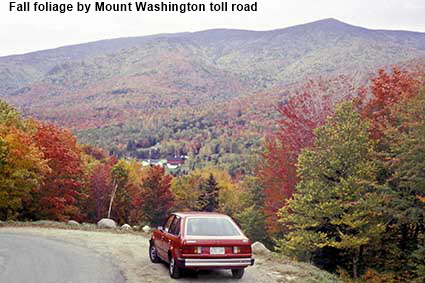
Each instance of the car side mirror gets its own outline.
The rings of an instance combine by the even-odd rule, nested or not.
[[[163,227],[162,226],[158,226],[157,228],[159,231],[163,231]]]

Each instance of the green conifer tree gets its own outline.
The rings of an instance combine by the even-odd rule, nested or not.
[[[202,204],[202,209],[203,211],[212,212],[217,210],[219,206],[219,189],[218,184],[216,180],[213,175],[214,174],[210,174],[209,178],[206,180],[204,184],[202,184],[202,191],[203,191],[200,197],[200,201]]]

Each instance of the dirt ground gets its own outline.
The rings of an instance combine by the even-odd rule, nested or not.
[[[107,231],[90,231],[33,227],[0,227],[0,233],[18,233],[29,234],[60,241],[64,241],[83,248],[88,248],[102,256],[112,260],[118,266],[128,283],[157,282],[159,283],[176,281],[169,277],[166,264],[155,264],[151,263],[148,255],[148,235],[139,233],[114,233]],[[267,258],[256,256],[256,264],[252,267],[248,267],[243,278],[237,282],[267,283],[276,282],[318,282],[322,283],[329,282],[338,282],[333,276],[310,265],[277,259],[269,256]],[[237,280],[232,279],[230,271],[202,271],[197,273],[193,272],[187,274],[177,281],[183,283],[190,282],[234,282]]]

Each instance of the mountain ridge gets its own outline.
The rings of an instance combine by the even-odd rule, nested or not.
[[[59,49],[65,49],[79,47],[86,45],[96,45],[102,43],[107,43],[113,41],[131,40],[148,39],[162,37],[174,36],[189,35],[212,32],[230,31],[235,32],[260,33],[275,33],[297,28],[314,25],[335,25],[337,24],[341,26],[349,27],[371,31],[400,33],[420,34],[425,35],[425,32],[404,30],[388,29],[373,29],[360,26],[352,25],[334,18],[326,18],[314,21],[287,27],[268,30],[255,30],[243,29],[221,28],[215,28],[191,32],[162,33],[147,35],[122,37],[103,39],[61,46],[39,50],[36,50],[19,54],[13,54],[2,56],[0,56],[0,59],[4,59],[12,57],[18,57],[27,55],[47,52],[52,51],[56,51]]]
[[[355,85],[363,84],[376,69],[396,64],[405,64],[425,57],[425,33],[374,30],[353,26],[334,19],[325,19],[320,21],[272,31],[255,31],[224,29],[106,40],[15,56],[0,57],[0,97],[17,107],[26,115],[58,124],[73,129],[83,141],[108,148],[114,148],[122,154],[141,157],[145,155],[126,150],[126,144],[144,137],[165,144],[175,144],[184,154],[191,150],[196,155],[206,151],[205,147],[214,140],[232,137],[257,146],[262,133],[269,130],[275,115],[271,110],[278,103],[287,99],[288,91],[284,91],[311,79],[333,78],[343,74],[349,76]]]

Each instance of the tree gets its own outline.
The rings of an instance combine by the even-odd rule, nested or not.
[[[357,277],[359,272],[358,268],[365,249],[372,245],[385,228],[379,210],[381,206],[380,197],[380,190],[376,185],[376,163],[373,158],[373,145],[368,136],[368,126],[354,109],[353,103],[345,102],[336,107],[335,115],[327,119],[326,124],[315,131],[315,138],[312,148],[303,150],[298,159],[298,167],[299,181],[293,199],[289,200],[288,205],[279,212],[280,221],[286,225],[290,231],[284,240],[280,242],[280,248],[296,254],[307,250],[311,256],[320,252],[322,259],[330,252],[352,258],[351,266],[353,276]],[[333,258],[332,263],[338,262]]]
[[[125,195],[125,186],[127,185],[128,179],[128,173],[126,168],[126,164],[124,160],[122,160],[115,164],[112,168],[111,173],[113,185],[112,191],[111,193],[109,206],[108,213],[107,217],[110,218],[111,216],[111,212],[115,196],[116,196],[118,189],[120,189]]]
[[[0,219],[5,220],[15,219],[19,216],[19,212],[22,208],[25,201],[31,201],[31,192],[35,191],[41,183],[43,174],[48,172],[49,168],[43,158],[43,154],[40,151],[32,142],[30,136],[18,129],[12,126],[6,126],[0,123]]]
[[[108,207],[111,197],[110,197],[113,190],[113,183],[111,174],[112,168],[112,164],[105,163],[98,163],[94,168],[90,178],[90,200],[94,203],[95,215],[96,215],[95,220],[99,220],[107,215]]]
[[[378,76],[372,80],[372,84],[370,88],[372,96],[372,100],[368,101],[363,110],[363,116],[367,117],[370,121],[370,126],[371,138],[378,139],[383,136],[383,131],[389,126],[393,125],[395,121],[391,119],[391,107],[414,96],[418,93],[420,85],[420,74],[415,74],[406,70],[395,67],[389,75],[384,69],[379,70]]]
[[[170,190],[172,178],[170,175],[166,175],[163,168],[159,166],[148,167],[146,174],[142,179],[141,184],[141,191],[140,198],[144,201],[140,204],[140,208],[147,220],[154,226],[160,225],[166,216],[170,211],[174,204],[174,200],[173,195]]]
[[[425,254],[419,251],[425,251],[425,205],[422,201],[425,197],[425,91],[421,90],[416,95],[391,106],[387,115],[393,122],[382,132],[380,157],[387,174],[386,184],[390,190],[389,194],[390,202],[386,209],[391,221],[381,245],[382,252],[381,259],[386,259],[386,264],[398,273],[402,273],[408,265],[415,275],[412,281],[419,282],[425,280]]]
[[[263,184],[265,195],[265,212],[267,216],[267,227],[270,233],[275,233],[279,232],[276,215],[279,209],[292,197],[297,183],[296,164],[298,156],[302,149],[312,146],[314,129],[324,124],[328,116],[332,114],[335,105],[341,101],[358,95],[363,96],[363,90],[356,90],[348,78],[341,77],[337,79],[325,81],[321,80],[316,82],[312,81],[308,82],[301,91],[297,92],[287,101],[278,106],[278,111],[281,117],[277,122],[278,130],[266,139],[265,146],[265,151],[262,155],[262,161],[257,171],[257,175]]]
[[[44,156],[51,170],[44,174],[44,181],[39,190],[34,196],[37,200],[35,204],[39,205],[35,209],[38,213],[38,217],[62,221],[72,218],[79,220],[83,217],[80,212],[80,210],[77,206],[79,199],[86,197],[82,192],[82,178],[83,174],[81,156],[81,152],[77,144],[76,139],[70,131],[59,128],[53,125],[42,123],[35,123],[36,128],[32,137],[35,143]]]
[[[173,178],[171,185],[171,190],[175,197],[175,209],[178,210],[199,211],[202,207],[200,200],[202,184],[205,181],[201,175],[195,173],[191,173],[190,175]]]
[[[423,85],[424,71],[420,69],[416,71],[394,68],[390,74],[382,70],[373,81],[371,88],[372,98],[364,107],[363,116],[371,122],[370,135],[377,143],[379,167],[378,181],[387,188],[385,211],[388,224],[380,242],[370,256],[369,261],[374,263],[376,269],[386,271],[391,270],[404,280],[414,282],[414,277],[419,278],[417,282],[421,282],[425,276],[420,270],[425,269],[423,264],[424,258],[420,256],[424,246],[423,242],[424,220],[424,207],[420,200],[424,193],[423,186],[425,184],[423,172],[424,155],[423,140],[424,97],[420,90]]]
[[[219,206],[219,188],[217,183],[212,173],[209,177],[201,187],[202,192],[200,196],[200,201],[202,204],[201,210],[204,211],[212,212],[217,210]]]
[[[243,190],[243,194],[240,200],[242,208],[235,216],[235,218],[240,225],[245,234],[253,241],[259,241],[272,246],[271,240],[267,234],[266,228],[266,217],[264,211],[264,190],[260,182],[257,177],[250,176],[246,176],[242,184]]]
[[[0,99],[0,123],[4,125],[5,126],[11,126],[19,128],[23,128],[23,122],[21,118],[21,116],[17,110],[4,101]]]

